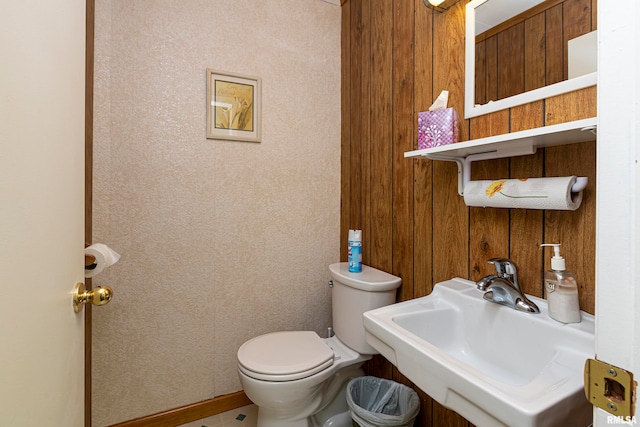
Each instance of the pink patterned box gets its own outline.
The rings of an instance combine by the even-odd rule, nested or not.
[[[418,113],[418,149],[431,148],[458,142],[458,116],[454,108],[443,109]]]

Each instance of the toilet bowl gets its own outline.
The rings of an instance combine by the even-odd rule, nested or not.
[[[334,336],[322,339],[315,331],[283,331],[270,333],[253,338],[244,343],[238,351],[238,373],[245,393],[258,408],[257,427],[333,427],[352,426],[345,397],[347,383],[352,378],[365,375],[360,366],[378,352],[366,343],[362,323],[362,314],[366,311],[394,303],[396,290],[401,284],[400,278],[365,265],[361,273],[349,273],[347,263],[336,263],[329,266],[332,278],[332,299]]]

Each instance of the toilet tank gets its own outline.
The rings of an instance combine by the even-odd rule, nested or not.
[[[363,324],[363,312],[395,303],[396,297],[396,289],[401,285],[401,278],[363,264],[361,273],[353,273],[348,271],[348,262],[330,264],[329,268],[333,282],[332,295],[333,329],[336,335],[344,344],[361,354],[377,354],[378,352],[366,342]]]

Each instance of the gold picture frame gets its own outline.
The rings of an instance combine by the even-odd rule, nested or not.
[[[207,139],[213,139],[257,142],[261,142],[261,79],[257,77],[224,72],[208,68],[206,81],[207,93]]]

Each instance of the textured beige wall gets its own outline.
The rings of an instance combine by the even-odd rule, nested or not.
[[[236,374],[236,350],[249,337],[275,330],[307,329],[323,333],[331,320],[327,265],[339,259],[340,157],[340,7],[321,0],[96,0],[96,43],[93,241],[106,243],[122,254],[120,262],[93,280],[95,285],[112,285],[116,294],[111,304],[94,310],[93,426],[98,427],[192,403],[242,389]],[[206,140],[205,135],[205,69],[209,67],[263,78],[263,142],[257,143]]]

